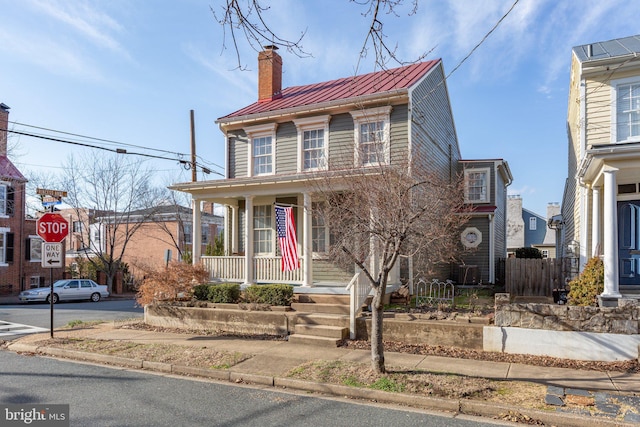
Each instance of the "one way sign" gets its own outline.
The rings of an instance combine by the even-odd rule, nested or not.
[[[62,243],[50,243],[42,242],[42,259],[41,263],[42,267],[49,268],[56,268],[64,266],[63,262],[62,251]]]

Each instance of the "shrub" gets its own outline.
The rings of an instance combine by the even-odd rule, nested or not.
[[[239,284],[223,283],[224,284],[209,285],[208,293],[207,297],[208,301],[215,303],[230,303],[234,304],[239,302],[240,300],[241,293]]]
[[[194,286],[192,291],[193,293],[193,297],[197,300],[202,301],[206,301],[208,298],[210,285],[206,284],[200,284],[195,286]]]
[[[251,285],[245,290],[244,295],[246,300],[251,303],[262,304],[266,304],[274,306],[286,306],[290,305],[293,298],[293,286],[282,284],[273,284],[269,285]]]
[[[529,258],[542,259],[543,257],[542,253],[539,249],[531,247],[524,247],[516,249],[515,254],[516,254],[516,258]]]
[[[139,304],[143,306],[158,301],[174,301],[180,299],[191,298],[194,286],[208,282],[209,274],[201,264],[195,265],[178,262],[172,262],[166,268],[148,269],[143,273],[145,277],[138,291],[136,299]]]
[[[588,306],[596,305],[597,300],[597,296],[601,294],[604,290],[604,266],[603,261],[599,258],[595,257],[588,260],[582,273],[575,279],[569,283],[569,305]]]

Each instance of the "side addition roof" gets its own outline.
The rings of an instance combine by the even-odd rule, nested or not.
[[[577,57],[581,62],[600,61],[614,58],[618,58],[626,56],[635,57],[640,53],[640,35],[631,36],[607,41],[592,43],[574,47],[573,51]]]
[[[232,113],[218,119],[219,124],[237,120],[242,117],[265,113],[291,109],[307,106],[328,104],[338,101],[347,101],[351,99],[373,95],[379,95],[400,90],[406,90],[418,82],[442,60],[438,59],[397,68],[307,85],[290,87],[283,90],[281,98],[268,102],[256,102]]]

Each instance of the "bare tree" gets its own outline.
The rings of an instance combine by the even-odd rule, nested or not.
[[[130,240],[143,224],[153,217],[157,203],[159,191],[151,185],[152,171],[145,168],[142,161],[132,161],[120,155],[105,155],[101,157],[89,152],[79,159],[73,156],[69,157],[64,167],[65,177],[60,185],[68,194],[66,201],[73,208],[76,218],[87,226],[87,233],[81,233],[82,247],[87,248],[86,254],[87,260],[99,271],[106,273],[109,291],[112,292],[114,279],[121,266],[123,256]]]
[[[267,0],[225,0],[220,9],[211,8],[214,17],[219,24],[223,26],[225,33],[222,46],[226,48],[227,34],[230,39],[237,58],[238,68],[243,69],[239,46],[238,35],[242,36],[255,51],[260,51],[264,45],[271,45],[282,48],[299,57],[307,57],[312,55],[305,51],[302,42],[307,30],[301,31],[300,36],[294,39],[285,38],[280,33],[273,30],[274,25],[269,22],[268,15],[270,8]],[[388,37],[384,30],[384,16],[399,16],[399,10],[403,5],[410,4],[408,15],[416,14],[419,0],[351,0],[355,5],[361,7],[360,15],[369,20],[369,28],[364,38],[360,52],[361,60],[373,52],[377,66],[383,69],[388,69],[390,64],[404,65],[411,62],[416,62],[425,58],[428,53],[426,52],[408,61],[404,60],[398,56],[397,45],[389,44]]]
[[[314,190],[321,201],[316,212],[329,227],[331,236],[330,258],[336,262],[355,263],[367,278],[373,290],[371,344],[372,368],[377,373],[385,373],[383,337],[383,303],[390,272],[396,264],[400,256],[415,256],[431,269],[436,268],[439,264],[455,261],[462,249],[458,238],[461,228],[469,219],[469,209],[464,203],[464,183],[461,176],[445,176],[436,172],[426,159],[415,159],[410,163],[381,164],[356,169],[332,172],[316,181]]]

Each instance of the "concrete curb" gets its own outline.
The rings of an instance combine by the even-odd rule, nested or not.
[[[391,404],[396,404],[430,410],[484,417],[494,419],[506,414],[515,414],[541,421],[546,425],[561,425],[567,427],[598,427],[602,426],[633,427],[638,425],[617,420],[598,417],[588,417],[558,412],[549,412],[526,408],[514,407],[478,401],[459,399],[448,399],[414,395],[323,383],[238,372],[230,370],[215,370],[156,362],[49,347],[42,347],[21,343],[9,344],[8,349],[20,353],[34,353],[69,359],[96,362],[96,363],[182,375],[196,376],[227,382],[257,384],[284,389],[289,389],[372,401]]]

